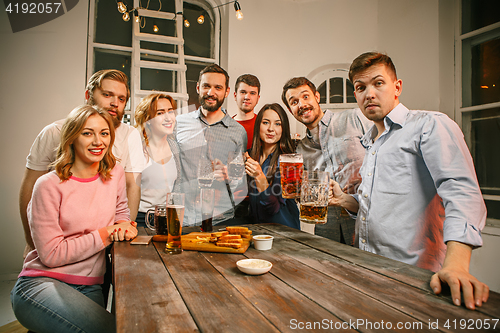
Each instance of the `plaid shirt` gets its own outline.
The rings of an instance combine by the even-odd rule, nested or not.
[[[177,117],[177,131],[176,135],[180,152],[182,180],[181,188],[185,196],[185,210],[184,225],[189,226],[201,224],[201,215],[196,203],[199,199],[200,190],[197,179],[197,173],[198,165],[202,156],[209,157],[212,161],[219,160],[227,166],[229,152],[245,152],[247,143],[247,136],[244,128],[227,114],[226,110],[222,109],[225,115],[221,120],[213,124],[208,124],[200,109]],[[234,213],[230,195],[234,197],[234,203],[238,204],[247,195],[246,180],[242,179],[236,186],[231,187],[231,194],[228,190],[225,182],[214,180],[212,187],[215,191],[215,202],[213,224],[219,223],[233,217]],[[240,195],[236,196],[231,195],[238,191]]]

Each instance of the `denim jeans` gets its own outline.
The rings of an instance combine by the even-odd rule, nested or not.
[[[104,309],[102,290],[100,285],[71,285],[52,278],[42,277],[19,277],[11,293],[11,301],[15,316],[24,327],[37,333],[52,332],[87,332],[91,333],[116,331],[115,316]]]

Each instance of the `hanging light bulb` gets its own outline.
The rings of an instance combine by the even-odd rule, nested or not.
[[[122,18],[124,21],[128,21],[130,20],[130,16],[128,12],[125,12],[122,17]]]
[[[153,31],[156,32],[160,31],[159,30],[158,26],[156,25],[153,26]]]
[[[197,18],[197,22],[200,24],[203,24],[204,22],[204,17],[205,16],[201,15]]]
[[[138,13],[138,10],[136,9],[134,9],[133,13],[135,17],[135,22],[140,23],[140,17]]]
[[[190,24],[188,20],[186,18],[184,21],[184,25],[186,28],[190,26]]]
[[[126,5],[122,2],[118,2],[118,4],[117,2],[118,10],[120,13],[124,13],[128,10],[127,9]]]
[[[243,18],[243,12],[242,14],[241,8],[238,2],[236,1],[235,0],[234,6],[236,13],[236,17],[238,20],[242,20]]]

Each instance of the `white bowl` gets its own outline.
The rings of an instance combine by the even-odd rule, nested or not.
[[[272,248],[273,238],[275,237],[268,235],[254,235],[253,238],[254,244],[254,248],[258,250],[268,250]]]
[[[272,263],[268,261],[259,259],[244,259],[236,262],[238,269],[244,273],[251,275],[258,275],[263,274],[269,271],[272,267]]]

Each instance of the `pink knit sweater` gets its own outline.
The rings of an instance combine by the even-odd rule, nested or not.
[[[71,177],[68,181],[62,182],[54,171],[40,177],[35,184],[31,201],[28,206],[28,218],[35,249],[28,254],[24,262],[23,269],[19,276],[27,276],[34,277],[39,276],[50,277],[71,284],[87,285],[102,284],[105,270],[104,248],[111,243],[105,228],[117,222],[130,219],[130,214],[127,203],[124,172],[121,166],[117,165],[112,171],[112,178],[104,183],[99,175],[86,179]]]

